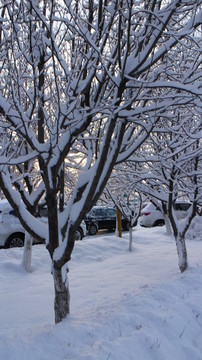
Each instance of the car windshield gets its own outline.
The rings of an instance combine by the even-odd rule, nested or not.
[[[186,211],[190,208],[191,204],[187,202],[186,204],[186,202],[184,203],[176,202],[175,205],[175,209],[178,210],[182,211]]]

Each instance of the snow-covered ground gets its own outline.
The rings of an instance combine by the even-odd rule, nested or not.
[[[0,250],[0,360],[144,360],[202,360],[202,241],[198,237],[187,241],[189,264],[189,270],[180,275],[175,244],[173,239],[165,234],[165,227],[146,229],[138,227],[133,231],[133,253],[128,252],[128,233],[123,233],[123,238],[119,239],[113,234],[103,234],[92,237],[87,237],[81,242],[77,242],[75,247],[70,265],[71,315],[60,324],[54,326],[53,297],[53,283],[50,271],[50,262],[48,253],[43,245],[33,246],[32,273],[25,273],[21,266],[23,249]]]

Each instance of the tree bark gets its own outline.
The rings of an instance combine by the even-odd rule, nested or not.
[[[164,214],[166,229],[167,235],[172,235],[172,230],[169,218],[167,214]]]
[[[26,232],[25,235],[24,249],[23,253],[23,257],[22,264],[26,272],[31,272],[31,267],[32,251],[32,247],[33,237]]]
[[[70,312],[70,296],[68,279],[66,273],[66,279],[63,279],[62,270],[62,268],[56,268],[53,264],[53,276],[54,280],[55,296],[54,306],[55,314],[55,322],[56,324],[62,321]]]
[[[116,210],[116,236],[120,237],[121,239],[122,237],[122,226],[121,213],[119,209],[117,207]]]
[[[130,226],[129,229],[129,251],[132,251],[132,226]]]
[[[179,268],[182,274],[185,270],[186,270],[188,266],[187,255],[186,245],[184,236],[183,236],[180,232],[176,238],[175,238],[177,249],[179,260]]]

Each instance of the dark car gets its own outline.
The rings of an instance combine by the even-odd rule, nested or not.
[[[95,235],[99,229],[105,229],[112,230],[116,228],[116,210],[112,207],[98,206],[94,206],[91,210],[86,216],[84,220],[86,224],[87,230],[90,236],[91,235]],[[129,222],[124,218],[122,218],[122,226],[123,230],[128,230],[129,228]]]

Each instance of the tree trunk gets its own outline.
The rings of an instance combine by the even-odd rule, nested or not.
[[[129,230],[129,251],[132,251],[132,228],[130,225]]]
[[[61,268],[57,268],[53,265],[53,276],[54,280],[55,296],[54,308],[55,312],[55,323],[58,323],[65,319],[66,317],[70,312],[70,300],[69,285],[67,275],[66,273],[66,279],[63,279],[62,270]]]
[[[23,257],[22,264],[26,272],[31,272],[31,268],[32,250],[32,244],[33,240],[32,236],[30,236],[26,231],[25,236],[24,249],[23,253]]]
[[[122,225],[121,214],[118,208],[116,208],[116,234],[115,232],[116,236],[117,236],[121,238],[122,238]]]
[[[182,273],[186,270],[188,266],[187,255],[186,245],[184,236],[183,236],[180,232],[176,238],[175,238],[177,249],[177,251],[179,259],[179,266],[180,270]]]
[[[172,235],[172,230],[169,218],[167,214],[164,214],[166,229],[167,235]]]

